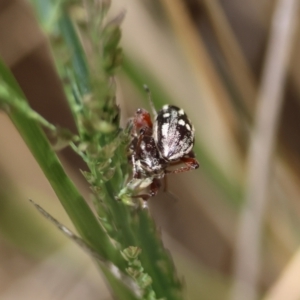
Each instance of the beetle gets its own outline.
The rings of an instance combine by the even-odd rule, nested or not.
[[[171,173],[176,174],[199,168],[199,164],[195,157],[193,150],[195,139],[195,129],[183,109],[173,105],[164,105],[161,110],[157,112],[152,101],[150,90],[144,86],[149,99],[154,117],[153,123],[149,112],[143,108],[139,108],[131,120],[132,126],[131,134],[132,138],[129,148],[129,154],[133,170],[132,180],[128,183],[127,188],[132,191],[132,198],[141,198],[145,201],[156,195],[161,185],[161,180],[166,179],[165,175]],[[139,191],[148,188],[150,192],[141,194],[140,195]],[[136,189],[137,194],[135,194],[134,186],[139,186]],[[176,167],[182,163],[186,166]]]
[[[186,166],[171,170],[167,170],[166,173],[175,173],[175,174],[199,168],[199,164],[195,157],[193,150],[195,139],[195,130],[189,119],[183,109],[173,105],[165,105],[157,114],[154,124],[153,136],[158,150],[162,159],[170,166],[177,165],[182,163]]]

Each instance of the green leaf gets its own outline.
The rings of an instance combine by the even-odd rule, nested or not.
[[[105,257],[114,261],[116,258],[116,250],[112,245],[106,234],[100,225],[87,204],[65,172],[60,163],[55,153],[52,149],[44,133],[36,122],[30,119],[23,111],[11,110],[9,116],[15,125],[28,147],[43,171],[48,180],[76,228],[85,241],[90,244]],[[13,89],[15,93],[19,96],[20,101],[27,102],[23,96],[20,88],[7,68],[1,60],[0,62],[0,75],[2,80]],[[16,95],[12,95],[14,98]]]

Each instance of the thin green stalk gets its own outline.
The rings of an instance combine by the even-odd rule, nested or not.
[[[18,130],[25,142],[46,176],[69,216],[78,231],[84,238],[87,242],[100,251],[103,256],[110,259],[115,260],[115,250],[111,243],[87,204],[74,185],[68,177],[62,167],[56,155],[52,149],[44,133],[34,120],[29,119],[28,116],[14,108],[9,110],[9,116]],[[19,101],[26,101],[24,96],[17,83],[3,63],[0,60],[0,72],[2,76],[2,85],[6,83],[15,91],[18,96]]]
[[[141,267],[137,270],[139,279],[134,278],[145,293],[143,299],[152,300],[160,298],[178,300],[182,299],[182,283],[178,278],[171,257],[164,247],[155,224],[147,210],[136,209],[116,200],[116,196],[126,184],[131,168],[128,163],[126,153],[129,141],[129,130],[119,129],[119,110],[116,104],[114,78],[116,68],[121,64],[122,52],[118,45],[121,36],[120,25],[123,15],[121,14],[109,22],[104,20],[106,11],[109,7],[109,1],[97,1],[85,0],[85,10],[88,14],[84,25],[74,22],[69,13],[69,4],[64,3],[59,9],[55,1],[46,1],[48,6],[54,5],[58,26],[47,29],[56,38],[52,40],[57,65],[62,77],[70,79],[64,81],[71,83],[65,85],[66,94],[78,128],[79,136],[71,146],[83,157],[90,171],[83,173],[92,188],[94,202],[101,225],[67,176],[39,126],[24,111],[12,110],[8,113],[41,167],[83,239],[96,251],[107,260],[113,262],[122,272],[126,271],[126,261],[120,252],[129,247],[141,249],[140,259]],[[114,290],[114,294],[120,299],[135,299],[132,293],[128,290],[103,267],[103,272]],[[86,40],[91,51],[87,56],[84,50],[81,40]],[[25,101],[22,92],[16,94]],[[34,1],[43,6],[45,1]],[[19,91],[14,81],[13,86]]]

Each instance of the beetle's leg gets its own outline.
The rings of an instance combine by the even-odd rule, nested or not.
[[[152,113],[154,117],[154,119],[155,121],[157,116],[157,112],[156,110],[151,96],[151,92],[148,86],[146,85],[142,86],[144,87],[144,89],[146,92],[147,93],[149,102],[151,107]]]
[[[151,184],[149,189],[149,193],[141,194],[132,196],[132,198],[141,198],[145,201],[146,201],[150,198],[156,196],[158,192],[161,185],[161,180],[157,178],[154,178],[152,183]]]
[[[199,164],[195,157],[194,152],[192,151],[187,155],[189,156],[182,157],[179,161],[172,164],[172,163],[169,165],[173,166],[183,163],[185,164],[185,166],[178,168],[174,170],[166,170],[166,173],[171,174],[176,174],[180,173],[185,172],[199,168]]]
[[[136,163],[135,159],[135,155],[133,154],[135,154],[134,152],[131,156],[131,158],[133,169],[133,178],[138,178],[137,166]]]

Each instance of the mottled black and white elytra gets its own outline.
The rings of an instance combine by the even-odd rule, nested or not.
[[[161,157],[156,145],[155,141],[153,137],[148,135],[143,134],[138,138],[132,141],[133,146],[131,147],[134,151],[135,165],[136,163],[134,175],[136,177],[140,177],[143,175],[137,175],[138,172],[142,173],[153,174],[157,175],[162,173],[165,167],[165,161]]]
[[[133,186],[139,186],[137,190],[138,194],[133,194],[131,198],[142,198],[144,201],[156,195],[161,185],[161,179],[165,178],[165,175],[171,173],[176,174],[198,168],[199,166],[192,149],[193,149],[195,138],[195,130],[184,110],[172,105],[165,105],[158,113],[155,109],[150,96],[150,90],[146,88],[148,93],[154,116],[154,125],[152,122],[149,112],[141,108],[137,110],[135,116],[131,119],[132,125],[132,140],[129,149],[130,156],[133,168],[133,177],[126,187],[122,190],[121,194],[126,194],[128,190],[133,190]],[[141,187],[150,189],[148,193],[140,194]],[[176,167],[181,164],[185,166]],[[167,168],[174,167],[171,169]]]
[[[194,128],[183,109],[172,105],[165,105],[158,113],[154,125],[154,130],[153,135],[158,149],[163,159],[170,162],[178,160],[186,155],[190,153],[193,147],[195,138],[194,137]]]

